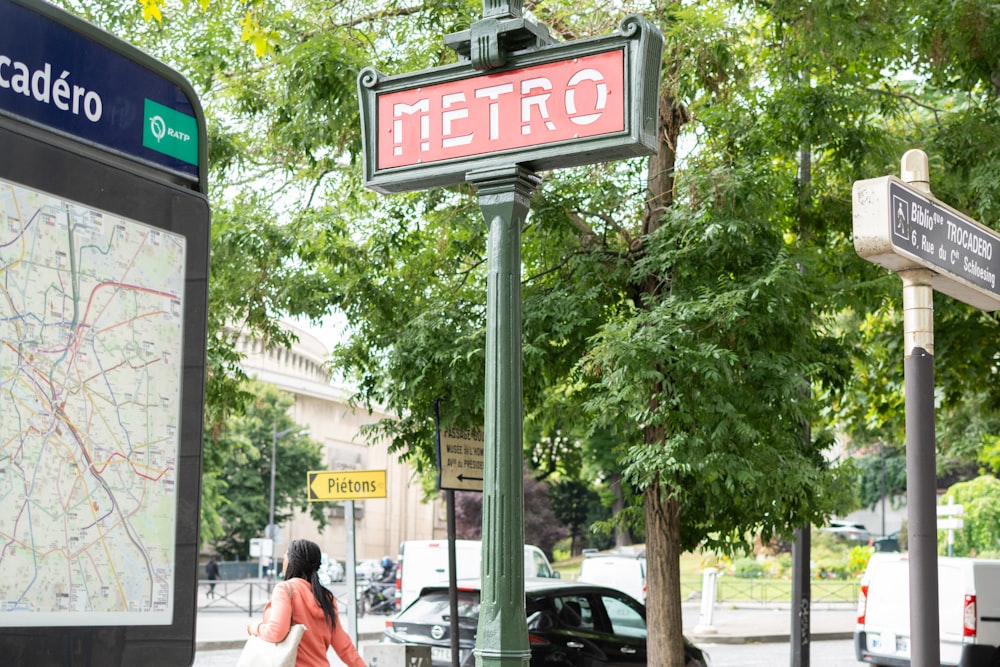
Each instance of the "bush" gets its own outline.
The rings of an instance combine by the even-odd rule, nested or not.
[[[750,558],[742,558],[734,561],[733,568],[734,576],[741,578],[761,578],[764,574],[764,567],[756,559]]]
[[[874,548],[869,546],[855,546],[850,551],[848,557],[848,569],[851,574],[855,576],[860,576],[864,572],[871,557],[874,552]]]

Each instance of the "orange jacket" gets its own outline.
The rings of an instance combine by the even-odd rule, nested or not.
[[[300,623],[306,625],[307,629],[298,648],[296,667],[330,667],[326,651],[331,645],[340,659],[349,667],[366,667],[338,617],[335,630],[331,628],[312,591],[310,583],[300,578],[293,578],[274,587],[271,600],[264,608],[262,622],[248,626],[249,632],[271,642],[279,642],[287,635],[291,625]]]

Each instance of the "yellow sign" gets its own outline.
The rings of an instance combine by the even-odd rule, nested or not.
[[[441,433],[440,438],[439,465],[439,488],[468,491],[483,491],[484,445],[482,430],[471,431],[449,430]]]
[[[372,498],[387,498],[386,470],[342,470],[340,471],[308,471],[307,476],[308,499],[310,502],[319,501],[352,500]]]

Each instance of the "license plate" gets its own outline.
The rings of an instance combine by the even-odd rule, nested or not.
[[[431,646],[431,657],[433,662],[451,662],[451,649],[449,648],[437,647]]]

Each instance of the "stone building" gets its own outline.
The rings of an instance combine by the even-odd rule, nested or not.
[[[291,349],[277,347],[265,349],[260,341],[247,337],[240,337],[237,349],[245,355],[243,365],[245,372],[292,395],[295,403],[290,410],[292,420],[309,430],[309,437],[323,445],[325,470],[386,470],[387,498],[355,500],[355,545],[357,560],[379,559],[387,555],[396,560],[401,542],[405,540],[447,538],[443,501],[436,499],[424,503],[422,487],[411,468],[387,453],[387,443],[366,444],[359,433],[360,428],[386,415],[349,407],[349,391],[331,384],[325,364],[329,352],[320,340],[308,332],[292,325],[286,325],[300,339]],[[347,553],[344,503],[328,502],[326,512],[328,524],[321,534],[309,515],[299,513],[289,522],[281,526],[276,552],[283,553],[283,546],[293,539],[306,538],[317,542],[328,555],[344,563]],[[307,493],[304,474],[302,494]],[[277,456],[281,455],[281,443],[279,438]]]

